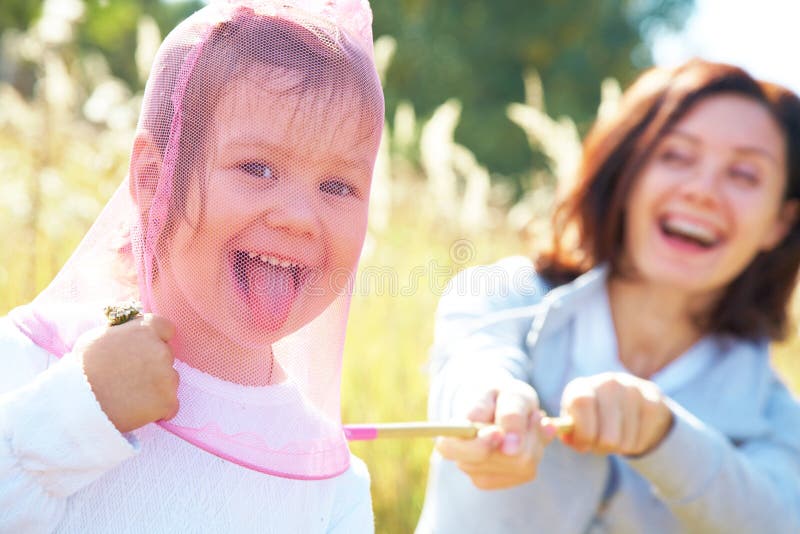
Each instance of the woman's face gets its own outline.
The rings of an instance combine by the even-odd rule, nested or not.
[[[186,217],[177,217],[160,262],[156,296],[160,312],[173,317],[177,306],[194,314],[217,331],[245,345],[271,343],[303,326],[322,312],[342,292],[350,289],[346,282],[355,270],[366,229],[367,209],[376,142],[374,133],[363,131],[353,92],[335,87],[287,91],[301,82],[298,72],[260,66],[233,81],[213,111],[211,130],[197,143],[206,149],[203,168],[192,170],[186,181]]]
[[[625,259],[642,279],[701,294],[721,289],[739,275],[759,252],[771,249],[783,238],[793,219],[796,205],[782,201],[787,179],[786,143],[782,130],[762,104],[747,97],[732,94],[707,97],[692,108],[658,144],[635,183],[628,200],[625,227]]]

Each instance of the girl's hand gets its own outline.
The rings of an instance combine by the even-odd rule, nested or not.
[[[167,319],[150,314],[116,326],[100,328],[87,332],[76,342],[73,352],[82,356],[84,372],[101,407],[116,428],[122,433],[130,431],[155,421],[174,417],[179,407],[177,398],[178,374],[172,366],[174,359],[167,342],[174,334],[174,327]]]
[[[654,383],[623,373],[606,373],[597,375],[577,378],[568,383],[562,396],[562,414],[571,416],[575,424],[572,432],[561,439],[564,443],[581,452],[604,454],[641,455],[657,447],[672,427],[673,416],[660,389]]]
[[[444,458],[454,461],[459,469],[469,476],[476,487],[484,490],[507,488],[531,481],[535,478],[544,447],[552,438],[552,431],[548,435],[541,426],[538,398],[532,387],[523,381],[513,380],[499,388],[490,388],[479,394],[468,416],[471,421],[491,424],[481,429],[476,439],[468,440],[456,438],[438,438],[436,448]]]

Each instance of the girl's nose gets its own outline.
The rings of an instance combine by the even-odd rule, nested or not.
[[[295,187],[285,187],[280,198],[276,200],[274,209],[267,214],[267,218],[270,225],[285,232],[293,237],[313,237],[317,231],[317,217],[316,196],[305,188]]]

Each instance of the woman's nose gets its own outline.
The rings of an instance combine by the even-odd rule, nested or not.
[[[684,196],[700,204],[713,204],[718,201],[719,195],[720,180],[724,173],[722,167],[713,161],[707,161],[701,163],[693,169],[688,179],[683,182],[681,190]]]

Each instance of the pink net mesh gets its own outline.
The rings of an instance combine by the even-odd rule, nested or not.
[[[339,402],[342,349],[350,290],[365,233],[371,178],[383,122],[383,98],[372,55],[371,14],[366,0],[239,1],[215,2],[191,16],[168,35],[160,49],[147,84],[128,175],[61,272],[31,304],[12,310],[11,317],[35,342],[59,357],[70,351],[78,335],[103,323],[102,309],[106,305],[133,298],[141,301],[146,310],[169,318],[177,327],[171,344],[181,378],[178,395],[182,407],[176,417],[158,424],[184,439],[219,456],[260,471],[295,478],[322,478],[337,475],[349,466],[349,454],[340,423]]]

